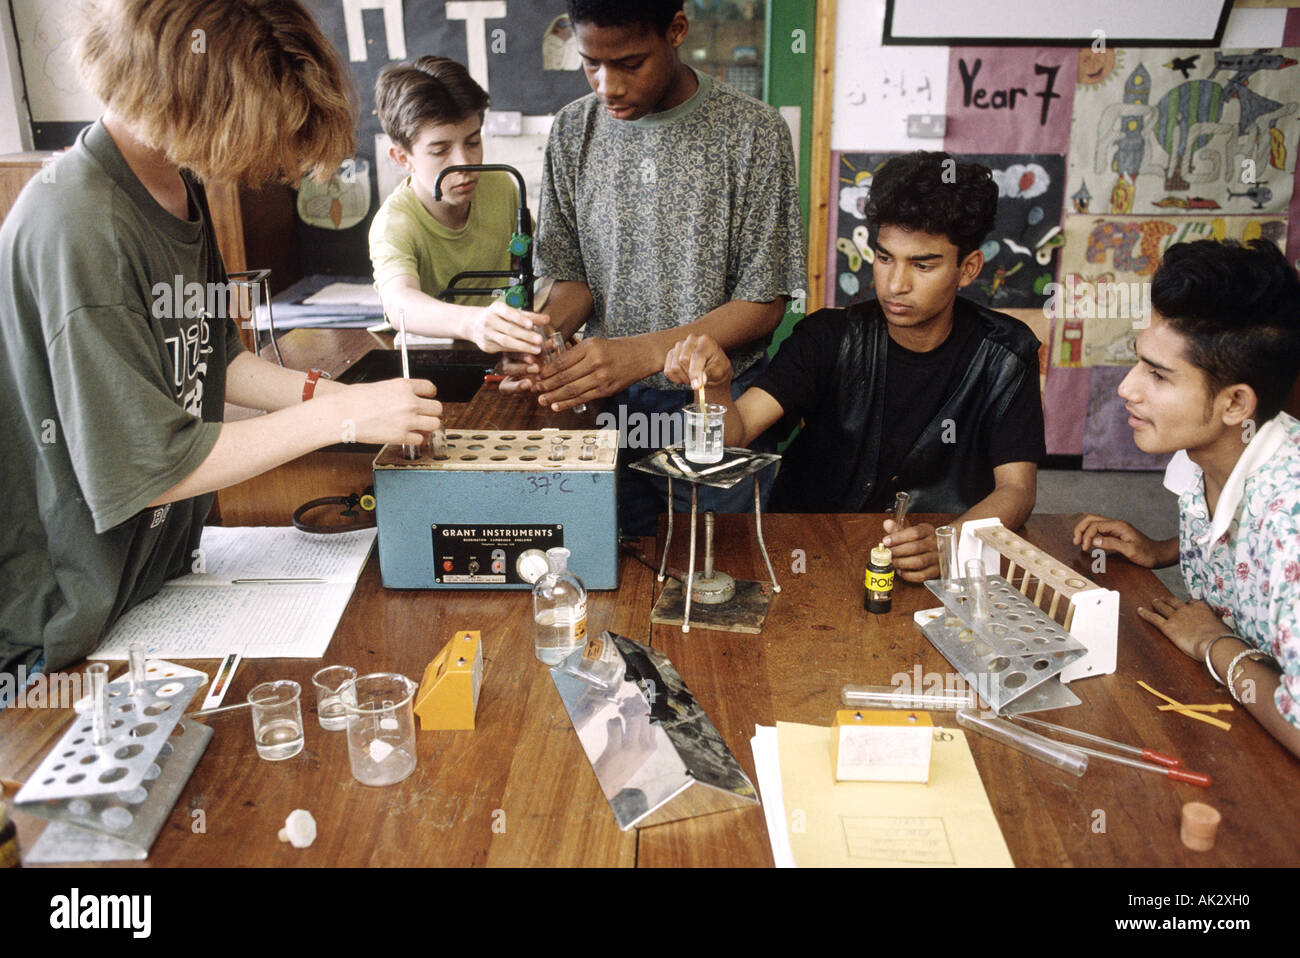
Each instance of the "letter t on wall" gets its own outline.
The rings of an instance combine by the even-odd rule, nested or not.
[[[450,0],[446,3],[445,14],[448,21],[466,20],[467,68],[470,75],[485,91],[490,92],[488,78],[486,21],[490,19],[504,19],[507,15],[507,5],[505,0]]]
[[[362,14],[363,10],[383,10],[388,60],[403,60],[406,55],[402,0],[342,0],[349,57],[350,61],[363,62],[368,60]]]

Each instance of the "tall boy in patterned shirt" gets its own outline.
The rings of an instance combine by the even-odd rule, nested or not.
[[[544,404],[556,410],[611,396],[610,408],[626,407],[628,418],[674,412],[690,402],[690,391],[669,383],[661,373],[668,349],[691,333],[708,333],[726,349],[736,369],[739,391],[761,370],[767,339],[784,314],[785,304],[804,284],[804,252],[791,137],[777,111],[693,70],[677,57],[689,27],[680,0],[570,0],[568,7],[592,94],[568,105],[556,117],[547,147],[537,239],[538,273],[557,280],[546,308],[554,326],[568,336],[586,323],[586,339],[551,366],[509,365]],[[662,494],[640,485],[634,472],[620,487],[621,524],[628,532],[651,532]],[[739,500],[708,503],[724,511],[745,510],[743,483]]]
[[[1281,410],[1300,368],[1300,285],[1295,272],[1274,245],[1257,239],[1247,248],[1233,242],[1202,241],[1170,247],[1152,282],[1153,321],[1136,339],[1139,362],[1120,385],[1137,447],[1148,453],[1177,452],[1167,469],[1165,485],[1179,496],[1180,536],[1166,541],[1152,541],[1126,522],[1090,515],[1079,521],[1073,536],[1082,549],[1114,549],[1141,566],[1154,567],[1179,563],[1192,601],[1158,599],[1138,614],[1161,630],[1183,653],[1205,662],[1208,671],[1290,751],[1300,757],[1300,422]]]

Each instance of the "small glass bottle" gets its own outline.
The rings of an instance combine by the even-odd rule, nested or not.
[[[550,548],[546,553],[550,569],[538,579],[533,588],[535,631],[535,648],[538,659],[548,665],[558,664],[574,650],[585,645],[587,626],[587,593],[580,579],[566,568],[570,552],[567,548]]]
[[[894,583],[894,569],[892,565],[892,552],[881,544],[872,549],[864,583],[865,590],[864,607],[867,611],[878,614],[890,612],[892,601],[892,591]]]

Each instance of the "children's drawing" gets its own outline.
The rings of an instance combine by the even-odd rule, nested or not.
[[[1220,211],[1225,214],[1285,212],[1292,194],[1297,143],[1300,138],[1300,49],[1237,51],[1186,49],[1162,50],[1132,49],[1115,52],[1109,63],[1104,56],[1080,54],[1069,159],[1069,192],[1075,213],[1139,214]]]
[[[1150,314],[1150,281],[1169,245],[1203,239],[1247,241],[1262,238],[1282,246],[1286,235],[1286,220],[1277,214],[1257,216],[1207,217],[1170,216],[1158,217],[1107,217],[1068,215],[1065,221],[1060,280],[1050,286],[1050,297],[1045,306],[1055,318],[1055,337],[1052,350],[1053,366],[1066,367],[1133,365],[1137,360],[1134,344],[1138,332],[1148,323]]]
[[[299,185],[297,204],[298,215],[306,225],[329,230],[341,230],[350,228],[363,220],[369,211],[371,191],[369,163],[363,159],[348,159],[324,184],[308,178]]]

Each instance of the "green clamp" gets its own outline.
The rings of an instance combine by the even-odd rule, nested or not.
[[[508,248],[508,251],[511,256],[521,257],[527,254],[531,247],[532,241],[532,237],[527,234],[516,233],[512,235]]]
[[[527,308],[528,298],[525,288],[521,285],[517,285],[507,288],[503,297],[505,303],[510,306],[517,309],[523,309]]]

